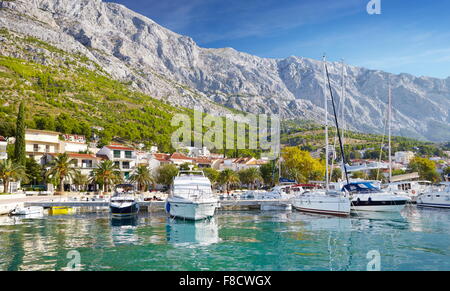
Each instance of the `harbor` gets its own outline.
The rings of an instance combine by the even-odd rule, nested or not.
[[[61,215],[46,215],[35,218],[1,216],[0,221],[1,228],[0,237],[0,270],[69,270],[71,258],[66,256],[71,252],[77,251],[80,256],[79,270],[162,270],[231,271],[235,270],[268,271],[320,270],[325,271],[365,271],[371,259],[367,258],[369,251],[377,251],[381,256],[381,270],[387,271],[404,270],[416,271],[423,270],[450,270],[450,253],[449,242],[450,214],[447,210],[419,208],[409,205],[400,213],[362,213],[346,218],[309,214],[296,211],[279,212],[254,210],[250,211],[218,211],[213,219],[196,222],[171,219],[163,212],[151,213],[141,212],[135,219],[111,220],[107,210],[101,210]]]

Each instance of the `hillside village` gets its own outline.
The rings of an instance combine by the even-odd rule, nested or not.
[[[72,167],[86,177],[91,177],[94,170],[104,161],[112,161],[122,177],[124,183],[131,183],[130,178],[139,166],[147,167],[154,176],[159,168],[165,165],[174,165],[178,168],[188,165],[192,165],[201,170],[209,168],[220,172],[227,169],[237,172],[252,168],[257,169],[272,162],[265,158],[259,159],[251,157],[227,158],[222,154],[212,153],[206,148],[185,147],[174,153],[160,153],[157,146],[153,146],[148,150],[143,150],[143,145],[135,146],[123,143],[114,143],[98,148],[95,135],[90,141],[83,135],[66,134],[58,132],[32,129],[26,129],[25,133],[26,157],[32,159],[44,169],[48,169],[57,156],[64,154],[68,155]],[[392,162],[392,167],[395,173],[401,174],[393,177],[393,181],[420,179],[418,173],[406,173],[409,165],[416,155],[413,151],[401,151],[393,153]],[[367,174],[374,169],[378,169],[382,175],[388,176],[389,165],[387,162],[370,159],[353,159],[349,167],[354,177],[358,177],[362,173]],[[450,165],[450,152],[445,152],[446,157],[432,157],[428,159],[433,161],[439,174],[448,176],[448,169]],[[8,145],[12,145],[16,141],[14,137],[5,138],[0,136],[0,160],[8,160]],[[64,181],[64,191],[78,191],[80,185],[76,185],[71,177],[67,177]],[[98,191],[99,187],[92,182],[85,186],[86,191]],[[20,183],[10,183],[10,192],[17,192],[20,188]],[[36,188],[35,181],[30,181],[30,188]],[[155,185],[155,189],[164,189],[164,185]],[[55,189],[50,185],[45,185],[45,189]],[[313,157],[319,154],[312,153]],[[333,168],[339,168],[336,164]]]

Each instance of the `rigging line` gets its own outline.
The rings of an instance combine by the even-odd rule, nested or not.
[[[337,117],[335,104],[332,89],[327,65],[325,62],[326,76],[327,74],[328,85],[331,97],[333,108],[334,116],[336,125],[337,133],[339,140],[342,157],[342,159],[344,167],[347,184],[349,184],[349,180],[347,168],[345,162],[346,162],[344,149],[343,148],[342,140],[340,132],[339,125]]]
[[[384,120],[384,125],[382,139],[380,149],[380,153],[378,162],[381,163],[382,157],[383,148],[385,139],[387,123],[388,119],[386,116]],[[378,180],[380,172],[380,168],[378,166],[376,180]]]

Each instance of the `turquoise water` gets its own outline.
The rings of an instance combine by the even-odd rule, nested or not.
[[[86,213],[64,216],[45,216],[41,218],[21,218],[0,217],[0,270],[66,270],[74,266],[82,270],[366,270],[370,259],[366,258],[369,251],[380,252],[380,270],[450,270],[450,210],[420,209],[410,206],[400,214],[367,213],[360,217],[342,218],[305,214],[297,212],[281,213],[252,211],[244,212],[220,212],[212,221],[196,223],[170,220],[163,214],[141,214],[136,220],[120,221],[111,221],[107,212]],[[74,251],[79,257],[79,265],[72,264]]]

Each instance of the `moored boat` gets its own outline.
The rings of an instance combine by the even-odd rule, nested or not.
[[[168,214],[173,217],[191,220],[202,220],[214,216],[215,212],[219,205],[217,197],[214,196],[210,180],[206,177],[204,175],[202,171],[191,171],[181,171],[175,179],[174,179],[168,199],[166,200],[165,209]]]
[[[119,195],[111,197],[109,208],[110,206],[110,212],[113,218],[114,217],[129,217],[137,214],[138,213],[140,208],[138,203],[134,196],[130,195]]]
[[[49,214],[52,215],[64,215],[71,214],[75,212],[74,208],[65,206],[55,206],[50,208],[49,209]]]
[[[417,199],[417,205],[423,207],[446,208],[450,208],[450,183],[442,183],[441,186],[445,187],[435,191],[429,191],[431,192],[421,194]]]
[[[300,211],[314,213],[334,215],[341,216],[346,216],[350,215],[350,202],[349,198],[345,196],[340,192],[335,192],[323,190],[318,190],[310,192],[308,191],[301,194],[297,195],[293,201],[293,207]]]
[[[389,191],[383,191],[373,185],[371,182],[366,181],[364,182],[355,182],[344,185],[343,190],[349,193],[351,200],[351,209],[355,211],[369,211],[392,212],[400,212],[411,199],[403,195],[399,195]]]
[[[43,214],[44,208],[39,206],[29,206],[27,207],[17,207],[10,212],[11,215],[24,215],[39,214]]]

